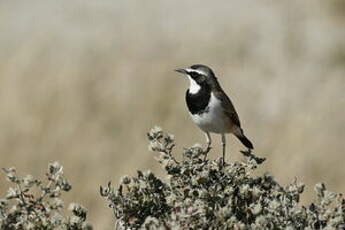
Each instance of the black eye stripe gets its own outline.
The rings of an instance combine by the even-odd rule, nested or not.
[[[192,72],[190,75],[193,77],[197,77],[199,75],[195,72]]]
[[[189,73],[190,76],[194,78],[196,78],[201,76],[203,75],[197,72],[193,71]]]

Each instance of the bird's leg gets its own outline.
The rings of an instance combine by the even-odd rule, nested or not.
[[[226,138],[225,134],[222,134],[222,140],[221,138],[222,143],[223,153],[223,167],[225,164],[225,159],[226,145]]]
[[[211,137],[208,131],[207,133],[206,131],[205,135],[206,137],[207,147],[205,151],[204,150],[205,156],[204,160],[206,160],[208,152],[211,150],[211,141],[212,143]]]

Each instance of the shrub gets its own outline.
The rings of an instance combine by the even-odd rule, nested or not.
[[[0,230],[51,230],[55,229],[74,230],[91,230],[92,226],[86,223],[86,217],[87,211],[83,206],[74,203],[70,204],[69,208],[73,215],[67,217],[63,215],[63,202],[61,199],[62,192],[67,192],[71,190],[71,186],[63,175],[63,168],[58,162],[49,164],[45,182],[34,178],[30,174],[22,178],[18,176],[15,168],[4,169],[7,179],[14,185],[8,189],[6,197],[0,200]]]
[[[205,153],[200,146],[196,145],[183,151],[183,161],[177,161],[172,154],[174,143],[174,136],[165,133],[159,128],[154,128],[148,134],[151,150],[159,153],[157,159],[165,171],[167,180],[162,180],[149,171],[145,172],[138,171],[136,177],[125,176],[120,180],[120,185],[116,188],[109,183],[106,187],[101,187],[101,195],[106,198],[117,220],[117,229],[344,229],[345,211],[345,202],[342,195],[327,191],[325,185],[321,183],[316,185],[315,189],[317,197],[315,202],[305,206],[299,204],[300,198],[305,186],[296,180],[285,187],[281,185],[269,174],[258,176],[252,175],[256,168],[265,161],[249,152],[243,152],[246,159],[242,162],[230,162],[223,165],[221,159],[213,160],[204,160]]]

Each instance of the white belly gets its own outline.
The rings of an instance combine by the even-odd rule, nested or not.
[[[198,114],[191,114],[192,120],[205,132],[222,133],[226,133],[230,132],[231,128],[230,120],[227,118],[222,107],[221,106],[221,102],[212,93],[211,95],[210,102],[208,106],[208,110],[206,113]]]

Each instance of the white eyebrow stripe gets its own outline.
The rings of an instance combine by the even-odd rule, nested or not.
[[[190,73],[194,72],[202,75],[206,75],[206,73],[204,71],[198,70],[188,68],[185,70],[189,73]]]

